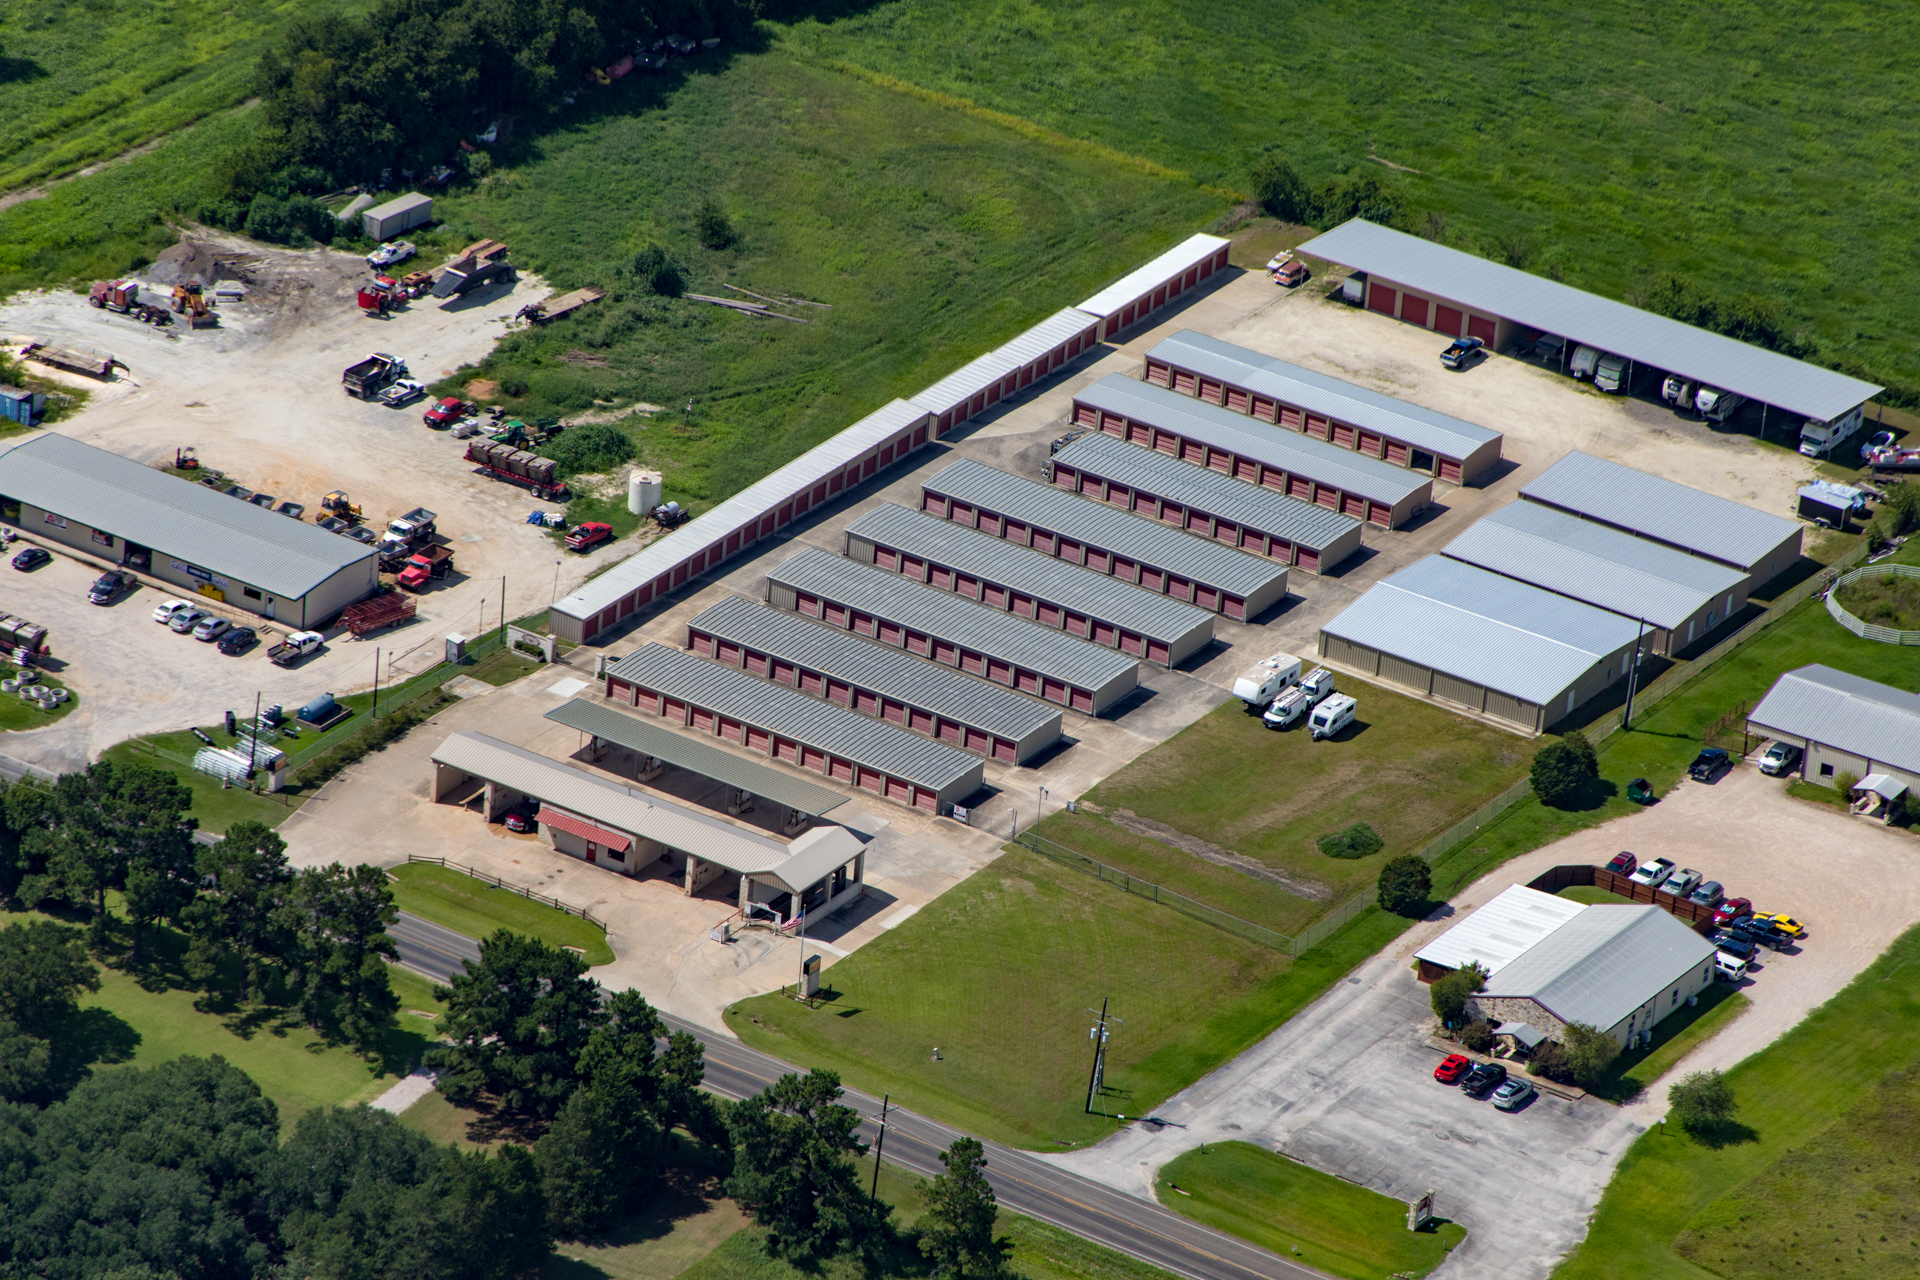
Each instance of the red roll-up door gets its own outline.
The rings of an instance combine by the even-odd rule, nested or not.
[[[1121,631],[1118,636],[1118,646],[1121,651],[1136,657],[1141,656],[1143,651],[1141,638],[1133,633]]]
[[[1076,425],[1088,427],[1097,427],[1099,423],[1099,411],[1096,407],[1075,401],[1074,409],[1074,421]]]
[[[1490,348],[1494,345],[1497,331],[1497,322],[1490,318],[1469,314],[1467,320],[1468,336],[1478,338]]]
[[[1289,477],[1287,473],[1269,468],[1263,468],[1259,484],[1267,489],[1283,493],[1287,493]]]
[[[1242,457],[1236,458],[1234,472],[1235,478],[1251,483],[1258,484],[1259,480],[1260,464],[1256,461]]]
[[[770,751],[771,735],[767,730],[748,726],[746,744],[751,749],[762,754],[766,754]]]
[[[1093,714],[1093,697],[1091,691],[1076,688],[1071,691],[1069,703],[1072,709],[1087,714]]]
[[[1110,648],[1118,646],[1118,630],[1113,624],[1103,621],[1095,623],[1092,639],[1097,643]]]
[[[1196,589],[1194,603],[1199,607],[1213,611],[1219,611],[1220,603],[1220,592],[1214,588],[1199,585]]]
[[[905,633],[904,649],[916,655],[925,657],[931,655],[932,649],[932,641],[926,636],[908,629]]]
[[[905,805],[912,805],[913,789],[909,783],[888,776],[885,780],[885,795],[887,799]]]
[[[1113,558],[1110,552],[1100,549],[1088,549],[1083,563],[1089,568],[1102,573],[1111,573],[1113,568]]]
[[[1225,474],[1232,474],[1234,465],[1234,454],[1216,450],[1209,450],[1207,464],[1210,469]]]
[[[967,728],[963,746],[968,750],[980,754],[988,754],[991,749],[992,741],[991,736],[977,729]]]
[[[913,792],[914,798],[913,802],[915,807],[930,813],[938,813],[938,799],[936,793],[928,789],[920,787],[915,787]]]
[[[1044,602],[1037,602],[1037,621],[1051,627],[1061,627],[1063,620],[1063,612],[1059,606]]]
[[[825,602],[823,606],[825,620],[834,625],[844,629],[848,626],[849,618],[849,610],[843,605],[832,602]]]
[[[1371,522],[1386,527],[1391,527],[1392,519],[1392,509],[1386,504],[1374,502],[1370,504],[1368,513],[1366,518]]]
[[[1301,546],[1298,551],[1297,565],[1310,572],[1317,572],[1319,565],[1319,554],[1317,550]]]
[[[817,618],[822,617],[822,610],[821,603],[818,598],[803,592],[796,592],[796,610],[806,616]]]
[[[1232,387],[1227,387],[1225,393],[1225,407],[1231,410],[1244,413],[1248,411],[1249,401],[1249,394],[1244,390]]]
[[[824,696],[824,678],[820,673],[803,669],[800,673],[800,688],[805,692],[816,697]]]
[[[879,623],[878,638],[884,643],[897,648],[902,646],[903,638],[903,629],[897,624],[885,621]]]
[[[822,750],[809,746],[803,746],[801,750],[801,767],[817,772],[826,773],[826,754]]]
[[[986,661],[983,655],[975,651],[963,649],[960,655],[960,669],[969,674],[980,676],[985,674],[986,666]]]
[[[1427,299],[1410,294],[1404,294],[1401,306],[1400,318],[1406,322],[1424,327],[1427,325],[1429,304]]]
[[[935,735],[940,741],[958,744],[964,742],[964,727],[943,718],[938,721]]]
[[[959,651],[955,645],[947,641],[935,639],[933,643],[933,659],[945,665],[956,666],[958,661]]]
[[[900,703],[889,699],[883,701],[881,705],[881,714],[884,719],[897,724],[905,724],[905,707]]]
[[[1064,615],[1064,631],[1079,638],[1087,638],[1091,635],[1092,625],[1091,621],[1083,615],[1067,611]]]
[[[942,589],[952,589],[953,581],[953,574],[950,570],[942,566],[935,565],[930,567],[927,580],[933,585]]]
[[[1160,641],[1149,640],[1146,649],[1146,657],[1151,661],[1163,664],[1168,663],[1170,652],[1169,646]]]
[[[1461,310],[1442,304],[1436,303],[1434,328],[1438,332],[1451,337],[1461,336],[1463,317]]]
[[[877,793],[881,792],[885,782],[884,776],[878,771],[861,765],[856,771],[856,785],[863,789]]]
[[[671,722],[685,725],[687,717],[687,706],[683,701],[669,697],[663,696],[663,707],[662,716]]]
[[[1368,503],[1366,499],[1354,494],[1345,494],[1342,499],[1340,510],[1344,514],[1357,519],[1366,519],[1368,512]]]
[[[1305,433],[1310,436],[1321,439],[1326,439],[1328,435],[1328,425],[1326,419],[1317,415],[1307,414],[1305,421]]]
[[[979,579],[965,574],[956,574],[954,590],[960,595],[977,600],[982,599],[982,587]]]
[[[1067,703],[1068,687],[1064,682],[1049,678],[1044,680],[1041,692],[1044,699],[1048,701],[1064,705]]]
[[[1203,377],[1198,382],[1198,398],[1209,403],[1219,404],[1222,397],[1222,384]]]
[[[901,566],[899,554],[893,549],[881,546],[875,546],[875,564],[879,567],[887,570],[899,572]]]
[[[699,708],[697,707],[693,709],[691,722],[694,729],[699,732],[711,733],[714,727],[715,719],[714,713],[709,709]]]
[[[1238,620],[1244,620],[1246,616],[1244,599],[1230,594],[1222,594],[1221,612],[1226,616]]]
[[[1338,490],[1329,488],[1318,487],[1314,495],[1314,500],[1317,505],[1330,509],[1338,510],[1340,494]]]
[[[1439,479],[1455,483],[1459,483],[1461,479],[1461,463],[1457,460],[1438,458]]]
[[[1012,669],[1009,663],[1000,659],[989,659],[987,670],[987,678],[1002,685],[1012,685]]]
[[[995,760],[1006,763],[1016,763],[1017,743],[1001,738],[993,739],[992,756]]]
[[[719,661],[731,666],[742,666],[740,646],[736,643],[722,640],[716,646],[716,653]]]
[[[1398,294],[1395,290],[1370,282],[1368,290],[1367,304],[1369,309],[1382,314],[1390,316],[1395,314]]]
[[[1022,669],[1015,672],[1015,687],[1021,692],[1033,695],[1039,694],[1041,690],[1039,677],[1035,673]]]
[[[1357,448],[1361,452],[1377,458],[1381,456],[1382,446],[1381,438],[1377,434],[1361,431],[1358,436]]]
[[[709,657],[713,656],[715,649],[715,642],[712,636],[697,632],[690,632],[691,647],[696,654]]]
[[[869,637],[876,636],[878,627],[876,619],[864,613],[855,612],[852,617],[852,630],[861,635]]]
[[[774,754],[776,758],[789,763],[800,763],[800,749],[797,743],[783,738],[775,738],[774,743]]]
[[[660,710],[660,699],[657,693],[650,690],[641,689],[634,691],[632,702],[637,708],[651,713],[658,714]]]
[[[1179,454],[1180,438],[1164,432],[1155,431],[1153,439],[1153,446],[1156,451],[1177,457]]]
[[[916,731],[930,734],[934,732],[936,723],[935,718],[930,712],[920,708],[911,708],[908,712],[908,726]]]
[[[1228,521],[1216,520],[1212,536],[1216,540],[1230,546],[1236,547],[1241,543],[1240,530],[1238,526]]]
[[[846,682],[829,677],[826,683],[825,697],[829,701],[845,705],[850,701],[850,688]]]
[[[1301,425],[1301,411],[1298,407],[1290,405],[1280,405],[1279,410],[1278,425],[1299,431]]]
[[[1159,362],[1149,360],[1147,364],[1147,381],[1154,385],[1164,387],[1169,386],[1170,372],[1168,366]]]
[[[737,743],[744,743],[744,734],[743,727],[739,722],[721,718],[719,722],[720,736],[729,741]]]
[[[867,715],[879,715],[880,701],[878,695],[864,689],[855,689],[852,705],[855,710]]]
[[[770,663],[767,654],[752,651],[748,651],[745,656],[745,666],[749,672],[765,679],[770,673]]]
[[[946,498],[923,489],[922,502],[922,510],[945,517],[948,509]]]
[[[1389,440],[1385,442],[1385,460],[1396,465],[1404,466],[1408,464],[1409,458],[1409,448],[1404,442]]]
[[[828,757],[828,775],[836,780],[844,782],[852,782],[854,778],[854,767],[852,762],[835,757]]]
[[[1336,422],[1332,426],[1332,442],[1343,447],[1352,448],[1355,444],[1355,430],[1352,426]]]
[[[1314,487],[1312,481],[1296,475],[1288,477],[1287,492],[1289,496],[1305,501],[1311,501]]]
[[[1175,391],[1191,395],[1195,390],[1196,378],[1191,372],[1175,369],[1173,373],[1173,382],[1172,387]]]

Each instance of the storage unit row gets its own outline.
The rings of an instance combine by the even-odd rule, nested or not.
[[[916,395],[912,402],[928,411],[934,419],[937,434],[944,434],[990,407],[1039,381],[1097,343],[1095,317],[1068,307],[1006,344],[978,358]]]

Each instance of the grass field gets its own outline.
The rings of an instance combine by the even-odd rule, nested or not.
[[[452,869],[424,863],[409,863],[390,869],[395,903],[405,911],[480,940],[501,927],[554,944],[582,951],[590,965],[610,964],[615,958],[602,930],[587,921]]]
[[[0,730],[27,730],[45,726],[63,718],[77,708],[81,700],[79,695],[70,691],[71,697],[50,712],[14,694],[0,692]],[[39,684],[53,688],[69,688],[65,683],[42,672]]]
[[[1631,899],[1594,886],[1570,886],[1560,890],[1556,896],[1587,904],[1609,904],[1614,905],[1631,904]]]
[[[1397,1280],[1426,1275],[1466,1236],[1465,1229],[1450,1222],[1424,1233],[1407,1231],[1407,1206],[1391,1198],[1315,1170],[1252,1144],[1236,1141],[1187,1151],[1161,1168],[1155,1192],[1162,1203],[1177,1212],[1330,1274],[1353,1280]]]
[[[1728,985],[1716,982],[1700,994],[1697,1006],[1681,1008],[1655,1026],[1652,1040],[1647,1047],[1623,1052],[1611,1063],[1604,1079],[1589,1092],[1610,1101],[1625,1103],[1636,1098],[1688,1053],[1717,1034],[1748,1009],[1751,1001]]]
[[[1920,581],[1913,578],[1890,576],[1862,579],[1845,585],[1836,594],[1836,599],[1847,611],[1867,624],[1899,630],[1920,630]]]

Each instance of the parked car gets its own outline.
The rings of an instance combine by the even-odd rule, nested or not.
[[[1450,1054],[1434,1069],[1434,1079],[1445,1084],[1456,1084],[1473,1065],[1472,1060],[1461,1054]]]
[[[1504,1066],[1496,1063],[1482,1063],[1475,1066],[1467,1075],[1461,1085],[1462,1091],[1472,1097],[1483,1098],[1506,1082],[1508,1072]]]
[[[1769,923],[1758,922],[1750,916],[1733,922],[1721,931],[1773,950],[1780,950],[1791,944],[1792,940],[1788,935],[1775,931]]]
[[[1745,961],[1722,952],[1715,952],[1715,977],[1721,981],[1738,982],[1746,978],[1748,966]]]
[[[156,607],[152,616],[154,621],[160,623],[170,623],[178,611],[192,608],[187,602],[179,600],[167,600]]]
[[[123,591],[132,585],[133,579],[128,575],[116,570],[109,570],[96,579],[89,589],[88,598],[90,603],[101,605],[108,604]]]
[[[1672,875],[1662,887],[1667,892],[1681,898],[1687,898],[1704,879],[1703,874],[1695,869],[1684,868]]]
[[[1283,263],[1272,270],[1271,277],[1276,284],[1291,288],[1305,283],[1309,277],[1309,273],[1303,263],[1296,259]]]
[[[1689,777],[1696,781],[1711,783],[1731,767],[1731,760],[1724,748],[1708,747],[1703,749],[1689,766],[1688,771]]]
[[[188,605],[184,609],[178,610],[173,614],[168,624],[171,630],[180,634],[187,634],[200,624],[208,615],[207,611],[196,606]]]
[[[1713,935],[1712,940],[1718,952],[1750,963],[1756,954],[1757,946],[1755,942],[1737,931],[1721,930]]]
[[[29,571],[52,560],[50,553],[38,547],[28,547],[15,555],[12,559],[12,565],[16,570]]]
[[[1801,748],[1785,742],[1775,741],[1762,756],[1759,771],[1768,776],[1779,776],[1790,773],[1797,767],[1803,753]]]
[[[258,635],[254,628],[246,626],[229,627],[216,641],[216,649],[223,654],[231,656],[242,653],[257,643]]]
[[[1486,356],[1484,340],[1474,337],[1457,338],[1441,353],[1440,360],[1444,368],[1462,371]]]
[[[507,811],[504,817],[504,823],[510,831],[521,833],[529,833],[537,831],[537,810],[530,804],[522,803]]]
[[[1642,864],[1630,878],[1632,883],[1653,887],[1657,887],[1663,884],[1675,869],[1675,863],[1665,858],[1656,858],[1654,861]]]
[[[211,642],[217,640],[231,625],[226,619],[213,615],[208,615],[200,620],[192,630],[193,637],[202,642]]]
[[[1695,887],[1689,896],[1689,901],[1699,905],[1711,907],[1716,906],[1724,899],[1724,887],[1720,881],[1708,880]]]
[[[1783,913],[1765,912],[1755,912],[1752,918],[1758,921],[1765,921],[1776,931],[1790,938],[1799,938],[1805,935],[1805,927],[1794,918]]]
[[[1752,906],[1749,899],[1742,897],[1723,900],[1712,919],[1715,926],[1723,926],[1752,915]]]
[[[1505,1081],[1494,1091],[1492,1100],[1495,1107],[1507,1111],[1515,1111],[1534,1096],[1535,1090],[1532,1084],[1523,1079],[1511,1078]]]
[[[1631,877],[1638,868],[1638,861],[1636,855],[1627,851],[1622,851],[1614,856],[1607,864],[1606,869],[1611,872]]]

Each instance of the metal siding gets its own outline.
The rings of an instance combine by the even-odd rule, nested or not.
[[[1834,751],[1857,756],[1905,773],[1920,773],[1920,696],[1814,663],[1782,674],[1747,718],[1752,725],[1789,740],[1821,744]]]
[[[1161,286],[1172,286],[1192,272],[1203,266],[1219,256],[1230,242],[1219,237],[1197,234],[1114,282],[1078,305],[1075,309],[1101,319],[1100,336],[1104,338],[1131,320],[1115,322],[1116,317],[1131,310],[1136,301],[1149,298]],[[1169,289],[1174,294],[1183,289]],[[1135,311],[1132,319],[1142,313]]]

